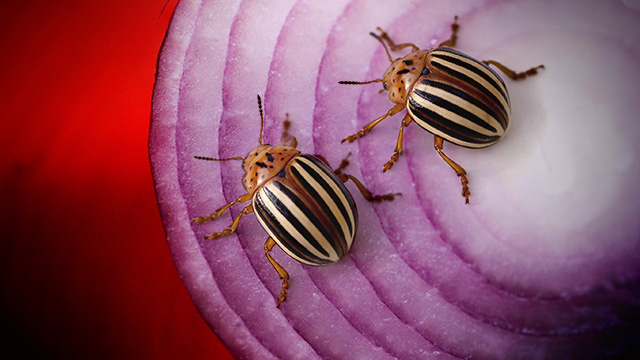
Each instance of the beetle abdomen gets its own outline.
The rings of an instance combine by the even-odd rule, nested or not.
[[[357,226],[357,211],[352,197],[346,188],[330,169],[314,156],[304,154],[293,158],[286,167],[283,176],[277,176],[262,186],[254,196],[254,209],[262,226],[286,253],[298,261],[310,265],[326,265],[337,261],[347,253],[353,241]]]
[[[428,56],[428,68],[415,84],[407,102],[407,108],[416,123],[426,130],[455,144],[473,148],[485,147],[494,143],[506,132],[509,123],[510,105],[507,89],[500,77],[486,65],[455,50],[448,48],[438,48],[431,51]]]

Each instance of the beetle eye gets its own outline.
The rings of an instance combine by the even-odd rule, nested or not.
[[[386,80],[385,82],[384,80],[383,85],[384,90],[388,90],[388,84]]]

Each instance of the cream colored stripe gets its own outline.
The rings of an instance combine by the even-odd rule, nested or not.
[[[341,228],[345,239],[350,239],[351,235],[346,220],[333,200],[329,194],[323,186],[319,183],[303,168],[298,164],[294,164],[293,167],[295,167],[305,180],[316,190],[322,199],[328,206],[330,210],[334,215],[338,222]],[[314,163],[312,168],[315,172],[319,174],[323,174],[321,169],[320,171]]]
[[[269,184],[267,187],[284,206],[288,209],[289,213],[301,223],[314,238],[318,243],[329,255],[329,260],[334,262],[339,260],[339,257],[332,245],[324,236],[317,227],[304,213],[285,193],[281,191],[275,186]],[[302,236],[290,222],[278,211],[273,203],[265,196],[265,204],[269,204],[269,209],[276,217],[278,222],[293,236],[294,232],[298,235],[293,237],[309,251],[320,258],[327,258],[322,254]]]
[[[311,262],[305,259],[300,257],[291,251],[281,242],[276,233],[272,232],[269,227],[261,217],[262,216],[256,216],[263,228],[267,231],[269,235],[278,245],[285,253],[297,261],[305,264],[312,265],[317,265],[317,263]],[[255,197],[260,197],[261,200],[273,215],[276,216],[279,214],[277,210],[274,210],[273,204],[270,202],[264,193],[264,187],[260,191],[256,192]],[[295,239],[301,238],[298,232],[298,237]],[[288,227],[293,227],[290,223]]]
[[[502,94],[493,86],[483,78],[465,68],[447,61],[445,59],[441,59],[434,57],[430,60],[433,62],[438,63],[455,71],[462,73],[471,78],[477,82],[482,86],[491,92],[501,103],[504,108],[510,113],[510,107],[508,102]],[[449,55],[456,55],[454,54],[446,53]]]
[[[484,135],[491,136],[500,136],[504,135],[504,130],[499,122],[493,117],[477,106],[445,90],[423,84],[424,83],[418,83],[415,88],[443,99],[452,103],[472,113],[496,129],[496,133],[471,121],[464,117],[444,108],[438,106],[420,96],[415,96],[411,94],[412,99],[421,106],[429,109],[439,114],[455,123]]]
[[[504,93],[507,94],[507,102],[509,102],[508,96],[508,92],[501,78],[500,78],[493,72],[489,70],[483,66],[481,66],[477,60],[473,60],[455,53],[445,52],[441,52],[449,56],[455,58],[468,64],[473,66],[474,68],[478,69],[487,75],[494,80],[496,84],[499,84],[499,86]]]
[[[296,159],[303,162],[308,165],[314,168],[318,174],[320,176],[324,179],[327,184],[331,187],[334,192],[338,197],[349,215],[350,221],[353,226],[355,232],[355,227],[356,225],[353,210],[347,199],[340,188],[338,186],[333,179],[328,176],[311,161],[302,157],[297,157]],[[345,238],[347,242],[347,248],[350,248],[353,240],[353,236],[349,236]],[[341,214],[339,210],[335,210],[337,214]],[[333,203],[333,201],[330,201],[329,204]]]
[[[409,106],[407,106],[407,110],[411,115],[414,121],[429,132],[446,140],[454,144],[471,148],[481,148],[489,146],[494,143],[476,143],[464,141],[450,135],[435,128],[428,123],[422,120],[416,115],[412,112]]]

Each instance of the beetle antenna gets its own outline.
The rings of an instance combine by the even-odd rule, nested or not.
[[[214,158],[201,156],[194,156],[195,159],[211,161],[220,161],[239,160],[244,160],[244,158],[240,157],[223,158],[223,159]]]
[[[394,62],[393,61],[392,55],[391,57],[388,47],[387,49],[387,46],[383,40],[382,37],[372,32],[370,32],[370,35],[377,39],[383,46],[390,62]]]
[[[341,81],[337,82],[340,84],[353,85],[361,85],[379,82],[381,82],[384,80],[380,79],[376,79],[374,80],[366,81],[362,82],[354,81]]]
[[[263,144],[262,140],[264,124],[264,119],[263,112],[262,103],[260,95],[257,95],[257,99],[259,110],[261,122],[259,138],[259,144],[261,145]]]

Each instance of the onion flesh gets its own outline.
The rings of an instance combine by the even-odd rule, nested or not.
[[[387,4],[361,0],[322,2],[204,1],[182,0],[177,7],[160,56],[150,135],[150,155],[160,210],[175,264],[200,313],[237,358],[582,358],[631,352],[638,332],[640,249],[640,192],[635,184],[640,177],[640,106],[635,99],[640,92],[640,12],[623,2],[585,1],[580,6],[550,1],[424,2],[398,1]],[[260,124],[254,95],[265,94],[265,141],[278,144],[286,112],[303,152],[324,155],[334,166],[351,151],[349,173],[359,177],[374,193],[403,192],[395,202],[371,204],[361,199],[352,185],[360,216],[358,236],[350,254],[336,265],[318,268],[303,266],[276,249],[272,255],[292,276],[288,299],[278,311],[274,302],[282,284],[263,254],[266,234],[252,215],[244,218],[237,233],[213,242],[202,238],[229,225],[242,208],[238,205],[214,222],[192,225],[189,219],[208,214],[244,193],[238,162],[206,162],[193,159],[194,155],[218,157],[243,156],[257,145]],[[343,86],[337,81],[378,79],[389,64],[385,52],[367,33],[380,25],[398,42],[413,42],[426,49],[449,37],[451,20],[457,13],[461,27],[457,48],[476,58],[497,60],[519,71],[543,63],[546,69],[523,81],[506,80],[513,105],[509,133],[493,147],[474,151],[445,143],[445,153],[468,170],[472,204],[464,205],[458,178],[433,150],[432,136],[412,124],[405,133],[404,153],[390,173],[380,173],[394,148],[402,114],[386,120],[356,143],[339,145],[341,139],[387,111],[392,105],[377,85]]]

